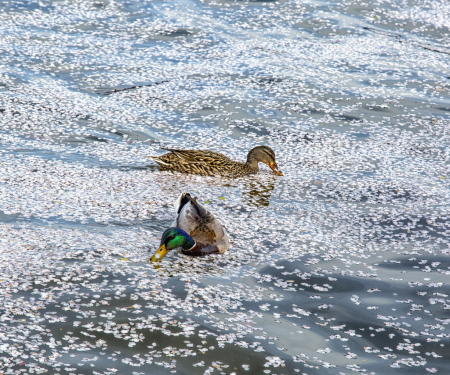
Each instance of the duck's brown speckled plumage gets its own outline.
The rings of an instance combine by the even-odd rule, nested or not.
[[[216,152],[205,150],[185,150],[162,148],[170,152],[158,157],[150,157],[163,168],[191,174],[207,176],[219,176],[236,178],[253,174],[259,172],[258,162],[262,162],[266,164],[278,175],[282,175],[277,166],[275,159],[275,154],[271,148],[267,146],[258,146],[249,151],[246,163],[237,162],[230,159],[224,155]]]

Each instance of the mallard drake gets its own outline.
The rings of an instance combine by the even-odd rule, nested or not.
[[[205,150],[187,150],[162,148],[170,152],[158,157],[149,157],[164,168],[186,173],[208,176],[219,176],[235,178],[253,174],[259,172],[258,162],[266,163],[273,171],[276,175],[283,175],[276,164],[274,151],[269,146],[257,146],[250,150],[247,156],[247,160],[245,163],[233,161],[224,155],[216,152]]]
[[[160,245],[157,251],[150,259],[151,262],[158,262],[171,250],[180,247],[183,254],[187,255],[196,256],[225,252],[228,248],[228,235],[224,229],[214,216],[198,202],[196,198],[192,198],[189,193],[182,193],[174,205],[177,215],[176,219],[168,229],[162,234]]]

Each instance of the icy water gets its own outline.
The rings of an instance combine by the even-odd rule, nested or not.
[[[72,0],[0,1],[0,374],[353,374],[448,374],[450,306],[450,214],[449,197],[450,121],[450,6],[447,0],[231,1],[144,1]],[[231,247],[226,254],[193,259],[172,251],[158,267],[148,263],[149,256],[158,248],[160,236],[174,218],[173,202],[183,190],[191,193],[216,215],[230,233]],[[264,144],[274,148],[283,177],[274,176],[265,165],[259,175],[235,180],[184,175],[160,170],[147,156],[163,154],[159,147],[198,148],[221,152],[237,160],[245,160],[249,148]]]

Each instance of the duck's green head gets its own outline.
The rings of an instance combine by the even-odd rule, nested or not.
[[[178,228],[173,227],[166,230],[163,234],[161,238],[160,246],[156,253],[150,258],[150,262],[157,262],[161,260],[169,251],[176,248],[181,247],[185,250],[189,250],[193,248],[196,243],[189,234],[182,230]]]

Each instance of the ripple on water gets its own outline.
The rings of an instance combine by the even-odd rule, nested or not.
[[[371,2],[221,1],[183,2],[132,2],[47,1],[3,3],[0,15],[0,92],[0,348],[4,374],[24,372],[61,374],[200,374],[340,374],[360,371],[368,374],[445,373],[448,343],[448,263],[449,80],[442,67],[449,64],[446,3],[426,0],[414,5],[400,0]],[[195,259],[173,251],[159,265],[148,265],[148,257],[159,245],[161,233],[173,222],[173,201],[186,190],[209,208],[230,233],[230,249],[225,254]],[[257,144],[271,145],[284,176],[279,178],[263,165],[259,175],[238,180],[183,175],[158,169],[147,157],[162,154],[161,147],[210,149],[244,162],[248,151]]]

